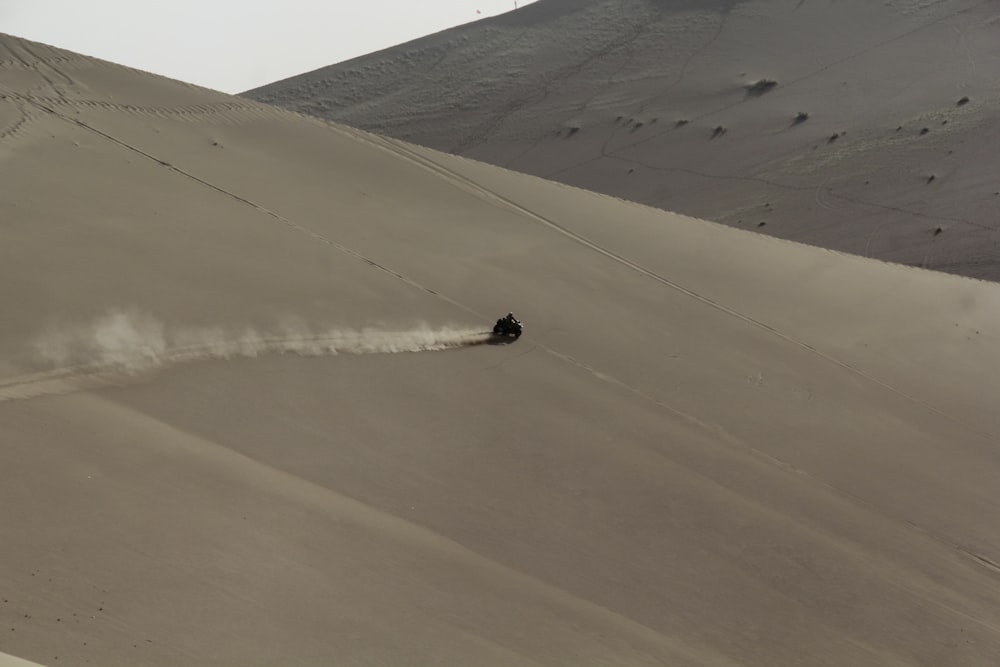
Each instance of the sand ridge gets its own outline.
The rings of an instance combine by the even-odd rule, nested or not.
[[[1000,135],[991,112],[997,96],[987,73],[996,60],[992,2],[980,0],[815,3],[738,1],[706,4],[593,1],[573,4],[544,0],[509,14],[470,24],[248,91],[247,97],[622,198],[836,250],[995,281],[997,227],[991,215],[1000,192],[988,174],[990,149]]]

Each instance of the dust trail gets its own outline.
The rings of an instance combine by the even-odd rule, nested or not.
[[[424,324],[407,330],[384,330],[375,328],[314,330],[303,322],[289,320],[265,332],[248,326],[241,329],[173,327],[150,315],[133,311],[113,311],[87,325],[54,328],[38,336],[32,343],[35,364],[47,370],[11,378],[0,378],[0,401],[23,399],[55,393],[59,394],[140,380],[167,366],[209,359],[251,358],[266,354],[293,354],[308,356],[436,351],[485,344],[491,340],[490,333],[475,329],[456,327],[432,328]]]

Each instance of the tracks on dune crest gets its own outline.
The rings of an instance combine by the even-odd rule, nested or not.
[[[16,103],[21,116],[11,124],[6,127],[0,129],[0,143],[15,138],[23,132],[25,128],[36,116],[31,116],[26,112],[22,103]]]
[[[80,99],[71,100],[60,97],[55,98],[39,96],[31,96],[32,101],[40,105],[52,106],[56,105],[94,108],[103,110],[118,111],[147,116],[203,122],[208,117],[219,117],[226,118],[237,115],[249,118],[265,118],[274,115],[274,111],[261,105],[241,102],[230,102],[167,106],[149,106]]]

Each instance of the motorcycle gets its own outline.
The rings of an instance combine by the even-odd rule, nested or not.
[[[515,318],[509,317],[505,317],[497,320],[493,328],[493,334],[496,336],[502,336],[504,337],[511,336],[515,339],[519,338],[523,330],[523,324]]]

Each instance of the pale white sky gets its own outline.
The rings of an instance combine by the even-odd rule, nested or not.
[[[451,27],[515,9],[513,0],[0,0],[0,31],[230,93],[236,93],[283,78],[345,60]],[[535,0],[516,0],[519,8]]]

